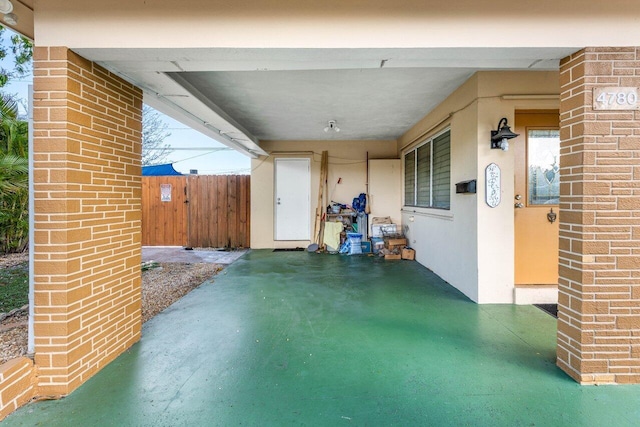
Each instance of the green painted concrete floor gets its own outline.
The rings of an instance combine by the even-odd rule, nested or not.
[[[141,341],[64,400],[30,404],[4,420],[3,426],[273,426],[292,425],[315,426],[451,426],[640,426],[640,386],[579,386],[555,366],[555,319],[533,306],[476,305],[416,262],[293,252],[252,251],[226,269],[214,282],[203,285],[145,325]]]

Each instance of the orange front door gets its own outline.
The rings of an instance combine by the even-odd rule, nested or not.
[[[556,110],[516,111],[514,132],[520,134],[511,145],[514,151],[515,159],[515,197],[514,204],[515,226],[515,285],[549,285],[558,283],[559,197],[559,112]]]

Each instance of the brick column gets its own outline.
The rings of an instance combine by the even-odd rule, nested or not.
[[[558,354],[557,365],[582,384],[640,383],[640,112],[631,110],[617,111],[593,110],[593,87],[640,87],[640,48],[588,48],[561,61],[561,191],[559,285]]]
[[[34,108],[35,262],[35,361],[38,368],[38,395],[67,395],[105,365],[139,340],[141,327],[141,220],[141,91],[100,67],[65,48],[55,47],[37,47],[34,53]]]

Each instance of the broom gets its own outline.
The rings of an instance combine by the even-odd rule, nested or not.
[[[369,215],[371,212],[370,204],[369,191],[369,155],[367,150],[366,155],[366,197],[365,214]]]

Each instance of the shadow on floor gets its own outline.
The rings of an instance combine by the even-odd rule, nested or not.
[[[534,304],[534,306],[538,308],[552,316],[557,319],[558,317],[558,304]]]

